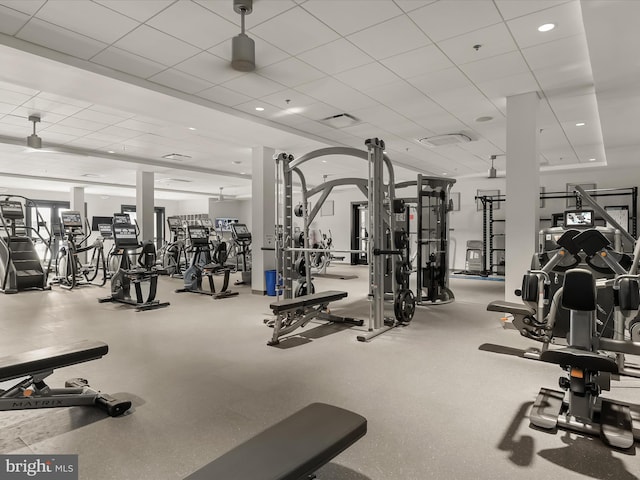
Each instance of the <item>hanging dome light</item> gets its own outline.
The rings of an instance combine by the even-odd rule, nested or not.
[[[250,72],[255,70],[255,41],[245,34],[245,15],[252,13],[253,0],[234,0],[234,11],[241,15],[241,33],[232,39],[232,59],[231,64],[233,69],[244,72]]]
[[[33,123],[33,133],[27,137],[27,146],[31,148],[38,149],[42,148],[42,139],[36,133],[36,123],[41,121],[40,115],[30,115],[28,118],[29,121]]]

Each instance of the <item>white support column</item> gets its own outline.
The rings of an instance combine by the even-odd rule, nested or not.
[[[532,255],[537,251],[537,237],[539,226],[539,204],[540,182],[538,140],[539,132],[537,121],[539,105],[539,97],[536,91],[507,97],[507,142],[506,161],[505,244],[505,300],[510,301],[520,301],[513,291],[521,288],[522,277],[530,267]]]
[[[216,217],[215,218],[216,212],[216,204],[218,201],[218,199],[213,197],[209,197],[211,198],[208,198],[208,214],[210,219],[214,222]]]
[[[72,187],[70,194],[70,209],[80,212],[82,219],[83,227],[83,231],[86,223],[85,210],[85,202],[84,187]],[[82,263],[86,262],[86,252],[79,253],[79,258]],[[91,232],[85,232],[87,234]]]
[[[138,225],[140,229],[140,241],[145,242],[154,240],[154,172],[148,172],[138,171],[136,175],[136,214]]]
[[[261,250],[265,248],[275,248],[275,161],[273,157],[275,149],[266,147],[253,147],[252,152],[252,248],[252,293],[261,294],[266,293],[265,271],[275,269],[275,250]]]

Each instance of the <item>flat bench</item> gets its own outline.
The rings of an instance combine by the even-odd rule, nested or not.
[[[100,358],[108,353],[108,345],[103,342],[84,340],[72,344],[48,347],[7,356],[0,358],[0,382],[48,371]]]
[[[346,449],[367,433],[367,419],[348,410],[322,403],[313,403],[250,439],[188,476],[185,480],[298,480],[306,478]]]
[[[324,291],[326,292],[321,292],[294,298],[282,300],[277,302],[271,303],[270,307],[275,315],[296,310],[302,308],[310,307],[318,305],[327,304],[347,297],[349,293],[341,291]]]

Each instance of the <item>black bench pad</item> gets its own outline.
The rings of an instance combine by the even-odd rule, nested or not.
[[[540,360],[545,362],[557,364],[566,367],[576,367],[591,371],[618,373],[618,366],[614,360],[607,356],[600,354],[583,350],[568,347],[557,350],[550,350],[543,352],[540,356]]]
[[[301,308],[319,305],[339,300],[348,296],[348,292],[338,291],[324,291],[326,292],[321,292],[294,298],[282,300],[278,302],[271,303],[270,306],[274,314],[294,310]]]
[[[298,480],[313,473],[366,434],[367,428],[367,419],[348,410],[322,403],[313,403],[236,447],[189,476],[184,480]]]
[[[0,358],[0,382],[30,375],[38,372],[51,370],[100,358],[108,353],[108,345],[103,342],[84,340],[75,343],[59,346],[48,347],[7,356]]]
[[[535,315],[535,310],[526,304],[518,303],[497,300],[493,301],[487,305],[487,311],[506,312],[516,315],[529,316]]]

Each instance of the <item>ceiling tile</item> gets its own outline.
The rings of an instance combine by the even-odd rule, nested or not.
[[[543,11],[534,13],[508,21],[507,24],[517,43],[520,48],[525,48],[556,40],[561,38],[568,37],[580,34],[584,34],[584,28],[581,9],[579,1],[572,1]],[[556,28],[547,32],[540,32],[536,29],[541,25],[546,23],[552,23],[556,24]]]
[[[32,18],[20,31],[15,37],[40,45],[44,45],[48,48],[80,58],[84,59],[88,59],[106,47],[106,44],[92,39],[38,19]]]
[[[196,3],[190,2],[178,1],[145,23],[155,28],[203,49],[209,48],[238,34],[238,28],[234,24]]]
[[[270,0],[255,2],[252,13],[246,16],[246,29],[248,30],[284,12],[296,6],[296,4],[290,0]],[[196,0],[197,3],[223,17],[235,24],[238,28],[238,34],[241,20],[241,16],[232,9],[232,2],[217,0]]]
[[[44,129],[40,129],[44,132],[42,136],[48,138],[49,138],[51,133],[60,133],[77,137],[81,137],[90,133],[92,131],[79,128],[63,125],[57,123]]]
[[[295,58],[292,57],[288,59],[257,70],[258,74],[287,86],[292,87],[322,78],[325,74],[311,66]]]
[[[298,55],[299,58],[328,74],[333,74],[371,62],[372,58],[350,42],[342,38],[326,44]]]
[[[555,67],[536,70],[535,76],[542,89],[547,97],[552,98],[558,95],[563,95],[572,90],[586,86],[591,86],[593,81],[591,69],[589,65],[578,63],[576,64],[569,64],[562,68]]]
[[[325,103],[339,107],[347,111],[374,105],[376,103],[373,99],[346,85],[332,78],[326,78],[296,87],[296,89]]]
[[[57,0],[52,2],[48,2],[37,12],[36,17],[40,19],[97,40],[109,44],[115,41],[138,26],[138,22],[93,2],[70,0]]]
[[[318,102],[302,107],[303,110],[300,114],[305,117],[312,120],[320,120],[336,114],[343,113],[340,109],[326,103],[322,102]]]
[[[192,94],[204,90],[213,86],[211,82],[206,81],[175,69],[168,69],[147,79],[151,81],[174,89],[183,92]]]
[[[429,96],[436,92],[451,90],[471,85],[471,83],[463,73],[456,67],[442,70],[410,79],[407,81]]]
[[[140,136],[141,132],[134,130],[129,129],[115,126],[111,126],[103,128],[99,133],[103,135],[109,135],[116,136],[124,140],[125,140]]]
[[[293,89],[288,89],[267,96],[261,97],[260,100],[282,109],[291,109],[295,113],[299,113],[297,110],[317,102],[317,100]]]
[[[509,52],[517,50],[517,46],[514,42],[508,30],[502,22],[479,30],[440,42],[439,45],[442,50],[455,64],[460,65]],[[482,45],[477,51],[474,47],[474,45]]]
[[[0,32],[12,36],[29,20],[30,16],[26,14],[22,13],[0,6]]]
[[[406,12],[410,12],[426,5],[433,3],[438,0],[393,0],[397,5]]]
[[[218,84],[243,75],[243,73],[232,69],[228,61],[221,58],[208,52],[202,52],[174,66],[175,69],[182,71],[208,81],[214,84]]]
[[[27,1],[23,0],[0,0],[0,5],[5,6],[31,16],[37,12],[46,2],[46,0],[31,0]]]
[[[89,109],[92,111],[110,115],[110,116],[118,118],[121,120],[126,120],[124,119],[133,118],[134,114],[110,107],[104,105],[100,105],[96,104],[97,105],[92,105]]]
[[[17,106],[21,105],[25,102],[29,101],[33,96],[33,95],[28,94],[0,88],[0,102],[11,104]]]
[[[500,15],[493,2],[473,0],[442,0],[413,11],[409,15],[432,41],[436,42],[473,31],[485,27],[502,22]]]
[[[569,1],[577,1],[575,0],[505,0],[494,0],[500,12],[505,20],[508,20],[553,7]]]
[[[583,34],[560,39],[550,42],[527,48],[522,50],[524,56],[531,69],[534,71],[546,68],[556,67],[562,69],[568,65],[589,64],[589,55]]]
[[[65,144],[77,138],[77,136],[63,133],[51,132],[46,135],[43,139],[43,147],[45,150],[48,145],[57,144]]]
[[[415,25],[406,15],[402,15],[393,19],[358,32],[349,36],[348,40],[352,42],[375,59],[382,59],[408,51],[432,43]]]
[[[380,105],[356,110],[352,112],[354,116],[362,121],[378,126],[383,129],[390,125],[406,122],[407,118],[387,107]]]
[[[432,44],[394,56],[385,59],[380,62],[385,65],[402,77],[406,79],[436,71],[445,69],[455,66],[442,52],[437,46]]]
[[[289,57],[289,55],[278,48],[257,36],[251,35],[255,42],[255,51],[256,67],[259,68],[265,67]],[[230,62],[231,60],[231,41],[225,41],[207,50],[211,53]]]
[[[254,74],[247,74],[224,83],[223,86],[232,90],[245,94],[249,94],[251,97],[258,98],[286,89],[286,87],[280,84],[261,76]]]
[[[337,34],[300,7],[296,7],[249,30],[279,48],[293,55],[303,52],[332,41],[338,38]]]
[[[165,69],[165,66],[134,54],[115,47],[109,47],[91,58],[92,62],[123,72],[142,78],[146,78]]]
[[[41,111],[44,112],[49,112],[64,116],[70,116],[84,109],[82,107],[60,103],[37,96],[22,104],[23,106],[35,112]]]
[[[91,107],[92,103],[64,96],[55,94],[48,92],[38,92],[38,98],[45,99],[60,103],[86,108]]]
[[[77,128],[92,131],[97,131],[107,126],[106,124],[73,117],[68,117],[56,123],[59,125]]]
[[[389,69],[377,62],[373,62],[366,65],[354,68],[335,75],[335,78],[356,89],[362,91],[368,91],[377,87],[400,80],[398,76]]]
[[[112,125],[119,122],[124,119],[120,116],[114,115],[102,112],[99,112],[92,109],[85,109],[75,114],[75,118],[84,119],[105,124],[108,125]]]
[[[147,0],[141,1],[119,0],[93,0],[102,5],[136,20],[140,22],[144,22],[173,3],[176,0]]]
[[[460,66],[461,70],[475,83],[485,82],[504,77],[529,72],[529,68],[519,51],[515,51],[464,64]]]
[[[97,149],[101,149],[111,144],[111,142],[103,141],[93,139],[87,139],[86,137],[82,137],[75,140],[68,142],[68,145],[81,148]]]
[[[396,6],[393,2],[378,2],[373,9],[363,5],[361,0],[341,0],[337,9],[335,0],[314,0],[305,4],[301,7],[343,36],[350,34],[387,20],[402,14],[402,10]]]
[[[13,111],[16,107],[16,106],[11,104],[0,102],[0,115],[4,115],[9,113]]]
[[[505,101],[506,97],[513,95],[534,91],[538,91],[539,87],[535,79],[531,73],[524,73],[500,78],[486,82],[475,83],[476,85],[487,97],[495,102],[498,100]]]
[[[248,101],[252,98],[250,97],[221,86],[216,86],[197,93],[198,96],[212,101],[218,103],[229,106],[234,106]]]
[[[114,45],[130,52],[136,54],[167,66],[173,65],[200,52],[197,48],[157,30],[142,24],[141,26],[118,41]]]

